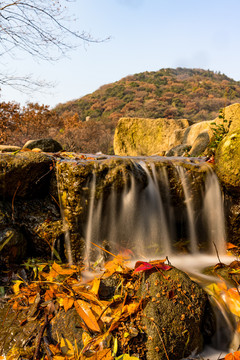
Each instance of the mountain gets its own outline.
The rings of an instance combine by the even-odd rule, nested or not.
[[[144,72],[128,76],[116,82],[110,84],[104,85],[94,92],[76,100],[70,101],[64,104],[57,105],[54,111],[61,116],[64,114],[77,114],[80,121],[90,120],[88,119],[110,123],[115,126],[119,118],[125,116],[129,117],[166,118],[171,118],[176,119],[185,118],[193,122],[214,119],[218,114],[220,108],[236,102],[240,102],[240,82],[234,80],[219,72],[217,73],[209,70],[197,69],[177,68],[175,69],[167,68],[152,72]]]

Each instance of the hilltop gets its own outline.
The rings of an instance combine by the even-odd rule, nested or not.
[[[116,123],[120,117],[125,116],[129,117],[166,118],[172,118],[176,119],[185,118],[193,122],[213,119],[217,116],[219,109],[235,102],[240,102],[240,82],[232,79],[223,74],[214,72],[209,70],[179,68],[175,69],[167,68],[158,71],[150,72],[144,72],[128,76],[116,82],[110,84],[104,85],[94,92],[76,100],[70,101],[66,103],[57,105],[54,111],[60,115],[65,114],[77,114],[80,121],[91,120]]]

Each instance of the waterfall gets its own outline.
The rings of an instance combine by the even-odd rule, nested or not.
[[[223,200],[217,177],[211,169],[206,167],[202,182],[196,181],[190,172],[180,165],[173,166],[171,171],[175,171],[175,182],[173,187],[169,172],[166,166],[157,167],[153,161],[147,162],[139,159],[134,166],[145,174],[147,182],[145,187],[140,188],[137,179],[131,173],[122,191],[118,192],[112,187],[110,191],[96,198],[96,175],[92,177],[90,196],[88,208],[88,216],[85,228],[85,258],[94,263],[99,262],[98,258],[103,256],[104,247],[115,254],[128,250],[136,258],[142,258],[149,259],[169,256],[181,252],[195,254],[205,251],[209,254],[223,253],[225,246],[224,214],[223,209]],[[100,247],[91,252],[92,243]]]
[[[205,185],[204,208],[204,218],[206,226],[208,230],[209,241],[211,245],[213,251],[213,245],[215,244],[219,254],[225,254],[226,249],[225,248],[225,241],[226,233],[225,235],[224,212],[224,199],[220,189],[217,177],[210,167],[207,177]]]
[[[189,231],[189,235],[190,247],[191,253],[195,254],[198,252],[198,248],[196,232],[195,221],[194,206],[193,202],[194,200],[191,194],[191,188],[187,174],[182,167],[177,167],[177,169],[183,189],[185,198],[185,202],[187,211],[188,227]]]

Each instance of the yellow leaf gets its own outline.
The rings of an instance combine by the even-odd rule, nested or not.
[[[94,278],[93,283],[92,281],[92,285],[91,292],[96,295],[98,294],[100,283],[100,278]]]
[[[60,343],[60,347],[63,354],[69,356],[74,356],[74,348],[70,341],[67,339],[62,337]]]
[[[97,321],[91,310],[91,306],[86,302],[82,300],[76,300],[75,302],[74,300],[74,305],[76,309],[76,310],[88,328],[95,332],[101,332]]]
[[[55,261],[52,266],[51,270],[55,271],[57,274],[58,275],[71,275],[77,272],[77,268],[72,266],[71,268],[64,268],[59,265],[58,265]]]
[[[20,291],[20,285],[24,282],[21,280],[16,280],[14,285],[13,286],[13,290],[15,294],[18,294]]]
[[[140,303],[132,303],[128,305],[125,305],[122,310],[122,312],[127,314],[128,315],[133,314],[138,308]]]
[[[88,342],[92,340],[92,338],[89,333],[85,332],[83,332],[82,335],[82,339],[84,347],[88,344]]]

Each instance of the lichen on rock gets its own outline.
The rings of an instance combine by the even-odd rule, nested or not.
[[[238,194],[240,193],[240,161],[239,163],[240,155],[240,130],[237,130],[230,133],[222,140],[217,149],[215,160],[215,167],[216,173],[219,178],[225,189],[229,191],[234,190],[235,193]]]
[[[186,119],[177,120],[169,119],[156,119],[134,118],[121,118],[118,123],[114,137],[114,154],[123,156],[127,155],[134,156],[147,156],[155,154],[161,154],[167,151],[176,144],[171,144],[171,140],[170,136],[174,131],[187,128],[190,125]]]

